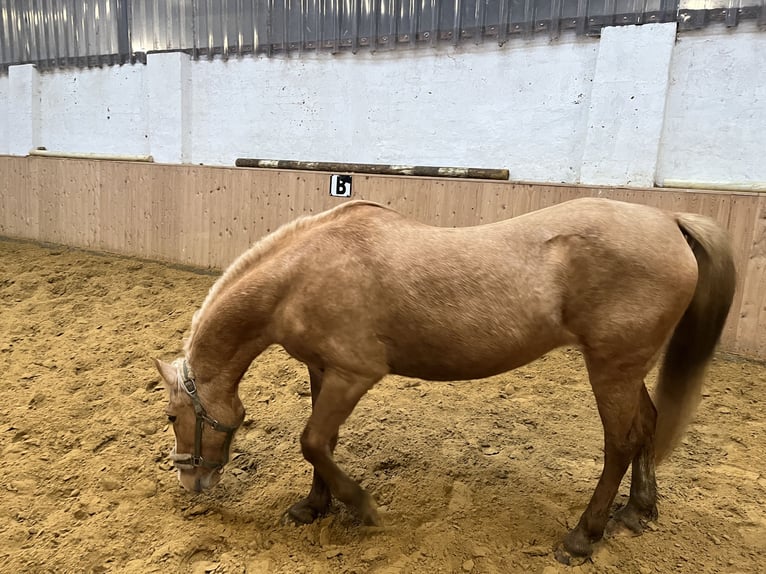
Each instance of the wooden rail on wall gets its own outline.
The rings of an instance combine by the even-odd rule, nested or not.
[[[300,215],[317,213],[344,200],[329,196],[329,173],[182,166],[70,159],[0,156],[0,235],[62,244],[203,267],[223,268],[239,254],[264,235]],[[354,175],[352,196],[380,202],[422,221],[440,226],[463,226],[497,221],[577,197],[594,195],[652,205],[675,211],[689,211],[711,216],[729,229],[733,239],[739,276],[737,293],[722,340],[724,350],[766,360],[766,194],[685,190],[598,188],[583,186],[521,184],[507,182],[452,180],[429,178]]]

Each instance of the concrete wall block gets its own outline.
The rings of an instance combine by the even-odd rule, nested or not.
[[[144,79],[145,65],[124,65],[99,68],[58,70],[41,74],[39,79],[41,88],[40,125],[41,132],[40,144],[52,151],[63,152],[127,155],[145,155],[149,153],[146,106],[144,100]]]
[[[25,155],[40,144],[41,121],[40,114],[41,93],[40,89],[39,74],[35,66],[31,64],[12,66],[8,69],[7,115],[8,153],[15,155]]]
[[[149,142],[152,156],[158,163],[185,163],[189,161],[189,146],[191,142],[191,105],[193,93],[190,56],[179,52],[148,54],[145,78],[148,118]]]
[[[657,180],[660,185],[667,181],[727,184],[751,183],[766,186],[766,35],[753,23],[740,23],[735,33],[728,29],[707,29],[705,33],[681,35],[675,47],[671,64],[665,120],[662,133]]]
[[[0,75],[0,154],[10,154],[9,147],[8,114],[10,112],[9,107],[9,90],[10,84],[8,75]]]
[[[602,33],[588,116],[588,124],[582,163],[581,183],[607,185],[650,186],[654,184],[660,138],[663,122],[671,56],[675,39],[676,23],[605,28]]]

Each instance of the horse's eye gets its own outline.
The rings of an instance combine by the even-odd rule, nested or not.
[[[168,418],[169,422],[173,423],[175,422],[177,417],[174,415],[168,415]]]

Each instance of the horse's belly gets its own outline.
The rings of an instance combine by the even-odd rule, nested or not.
[[[511,370],[531,362],[553,349],[570,342],[566,336],[549,333],[543,334],[539,332],[522,341],[482,340],[478,338],[471,343],[453,345],[432,341],[425,341],[403,345],[401,340],[389,346],[388,356],[391,373],[404,376],[429,380],[466,380],[484,378]]]

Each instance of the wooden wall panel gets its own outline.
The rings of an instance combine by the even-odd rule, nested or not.
[[[740,267],[740,278],[739,311],[736,324],[736,335],[731,343],[735,350],[746,355],[763,357],[766,346],[766,196],[760,196],[756,205],[750,210],[753,214],[752,225],[747,227],[752,231],[747,238],[736,237],[737,242],[747,242],[747,260]]]
[[[31,163],[25,158],[11,157],[2,159],[0,163],[0,210],[0,233],[10,237],[16,237],[28,239],[39,239],[39,216],[38,187],[32,188]]]
[[[0,234],[10,237],[33,237],[37,236],[37,230],[25,230],[29,212],[23,202],[29,197],[29,163],[23,158],[4,158],[0,165]]]
[[[723,340],[727,347],[741,344],[738,334],[742,317],[742,309],[747,268],[751,254],[752,240],[754,232],[758,198],[751,196],[735,196],[730,197],[729,206],[729,217],[725,223],[730,235],[735,256],[735,263],[738,275],[737,289],[727,324],[723,336]]]
[[[396,210],[414,217],[412,206],[407,199],[407,194],[410,186],[419,185],[421,184],[414,182],[412,178],[404,177],[392,180],[387,185],[383,186],[375,185],[376,178],[369,176],[354,176],[353,183],[353,195],[358,198],[377,202]],[[423,201],[427,201],[424,197]]]
[[[99,166],[92,164],[79,165],[75,171],[72,165],[60,160],[32,164],[33,184],[39,194],[37,201],[40,227],[37,239],[54,243],[91,247],[97,245],[96,233],[98,228],[96,219],[100,173]]]
[[[320,212],[346,200],[329,196],[330,173],[299,172],[64,159],[0,157],[0,235],[58,243],[203,267],[223,268],[263,236],[296,217]],[[634,189],[362,175],[353,175],[353,198],[374,200],[424,222],[444,226],[460,226],[494,222],[578,197],[599,196],[658,206],[669,210],[698,212],[712,217],[728,228],[732,237],[739,277],[736,297],[722,340],[724,349],[766,360],[766,195],[688,190]]]
[[[177,215],[178,205],[181,200],[180,195],[172,184],[172,172],[168,179],[162,178],[160,182],[155,178],[148,178],[149,171],[145,177],[140,177],[139,183],[145,191],[145,196],[142,200],[145,216],[144,224],[147,231],[144,241],[144,248],[148,258],[155,259],[178,260],[179,245],[178,224],[180,219]]]
[[[57,165],[58,161],[52,162],[34,162],[31,167],[30,173],[32,180],[32,186],[40,191],[40,199],[38,205],[38,215],[40,234],[40,240],[48,242],[63,243],[59,231],[59,215],[61,188],[58,181]]]
[[[120,253],[134,253],[135,243],[131,234],[131,226],[135,224],[135,216],[132,210],[136,203],[133,196],[141,193],[145,185],[146,174],[142,172],[138,164],[122,164],[114,162],[98,162],[101,178],[98,192],[100,196],[98,215],[98,224],[99,243],[93,248]],[[77,161],[73,168],[80,169],[83,162]],[[145,232],[150,233],[151,227]]]

